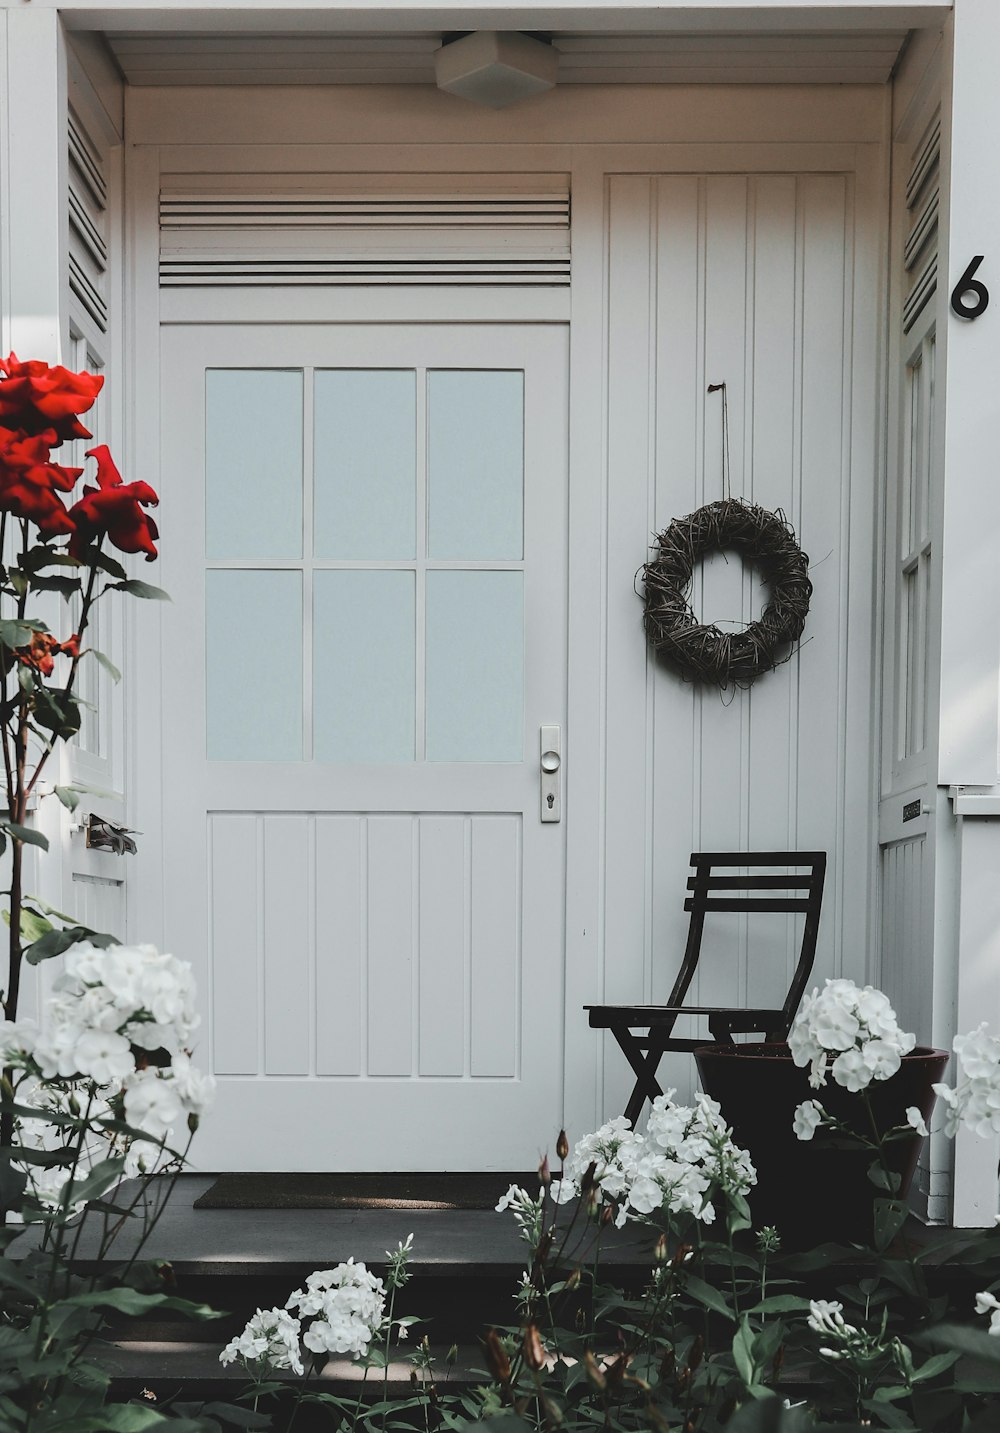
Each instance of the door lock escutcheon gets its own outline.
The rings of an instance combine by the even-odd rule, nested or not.
[[[543,725],[540,729],[540,818],[543,823],[552,823],[561,821],[561,728],[557,725]]]

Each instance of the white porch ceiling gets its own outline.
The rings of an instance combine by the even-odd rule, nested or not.
[[[559,57],[559,83],[885,83],[907,38],[905,29],[863,33],[647,34],[559,33],[552,38]],[[202,34],[111,32],[106,37],[125,78],[133,85],[336,84],[434,84],[433,54],[441,43],[441,33],[345,35],[335,34]]]

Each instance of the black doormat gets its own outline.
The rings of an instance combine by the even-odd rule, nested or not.
[[[434,1172],[396,1173],[223,1173],[194,1203],[194,1209],[304,1209],[491,1210],[513,1182],[535,1194],[538,1188],[537,1170],[531,1174]]]

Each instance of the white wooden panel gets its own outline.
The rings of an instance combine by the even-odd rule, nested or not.
[[[414,822],[410,816],[387,816],[368,818],[368,1074],[373,1076],[410,1075],[413,1067],[414,851]]]
[[[520,960],[521,951],[520,906],[521,821],[515,816],[473,817],[471,824],[472,865],[471,874],[471,1046],[470,1069],[473,1077],[513,1077],[518,1073],[519,1052]]]
[[[419,1018],[418,1071],[421,1076],[461,1076],[465,1069],[467,1017],[468,888],[469,824],[464,816],[422,816],[419,821],[419,965],[418,984]]]
[[[316,963],[315,1039],[317,1075],[360,1076],[364,1065],[367,1030],[363,1015],[367,906],[364,896],[366,884],[366,833],[364,819],[355,815],[321,816],[315,821]]]
[[[847,175],[760,175],[612,179],[609,234],[608,609],[606,1000],[664,999],[676,970],[688,923],[681,904],[692,849],[826,849],[831,857],[815,977],[839,970],[845,881],[851,882],[853,924],[865,928],[871,773],[845,760],[848,678],[844,649],[848,610],[873,601],[871,529],[851,501],[873,511],[873,471],[850,472],[853,364],[871,371],[872,355],[853,353],[853,185]],[[707,384],[727,383],[731,492],[787,514],[810,557],[816,591],[803,642],[789,660],[745,691],[727,692],[687,684],[644,649],[640,604],[628,589],[649,532],[723,495],[721,398]],[[691,995],[703,1003],[775,1002],[783,998],[802,932],[800,917],[718,915],[706,923],[703,973]],[[714,558],[696,573],[692,604],[703,619],[742,625],[760,614],[760,582],[737,561]],[[614,1113],[630,1078],[618,1051],[609,1056],[605,1110]],[[681,1055],[660,1067],[666,1084],[690,1085],[691,1061]],[[866,976],[866,941],[847,945],[848,974]],[[861,652],[851,680],[867,679]]]
[[[303,815],[273,815],[263,819],[264,863],[264,975],[265,1013],[264,1070],[267,1075],[306,1075],[310,1069],[310,1012],[312,1005],[312,934],[313,894],[310,877],[311,820]]]
[[[254,814],[213,813],[210,817],[209,845],[212,970],[211,1062],[214,1074],[256,1074],[260,1068],[261,1000],[260,901],[263,893],[260,864],[259,820]]]

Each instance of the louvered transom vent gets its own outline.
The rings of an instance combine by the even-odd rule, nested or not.
[[[160,201],[160,281],[165,287],[323,285],[566,286],[570,277],[570,204],[567,184],[491,192],[488,185],[450,190],[441,183],[428,192],[318,191],[290,192],[262,185],[242,194],[229,189],[163,189]]]
[[[72,113],[68,123],[68,187],[69,241],[68,262],[70,290],[102,333],[107,331],[108,320],[107,283],[108,253],[107,227],[108,195],[103,163]]]
[[[908,218],[907,238],[904,250],[904,264],[907,276],[903,318],[903,333],[908,333],[936,291],[938,268],[938,233],[940,150],[940,119],[932,124],[917,148],[906,191]]]

